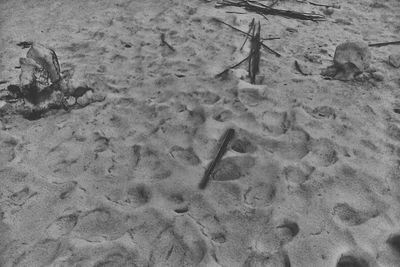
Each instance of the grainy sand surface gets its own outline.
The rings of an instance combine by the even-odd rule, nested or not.
[[[336,45],[348,40],[363,41],[369,43],[394,40],[400,36],[400,2],[396,0],[379,1],[340,1],[341,7],[320,23],[268,16],[268,21],[256,14],[232,14],[225,11],[244,11],[236,8],[215,9],[215,1],[184,0],[52,1],[0,0],[0,80],[6,80],[1,89],[18,82],[18,60],[27,54],[16,43],[29,40],[48,45],[56,51],[63,71],[72,75],[77,84],[85,83],[108,96],[105,101],[67,112],[62,110],[51,112],[39,120],[28,120],[18,116],[2,117],[0,136],[0,266],[64,266],[175,266],[358,267],[400,267],[400,71],[387,63],[389,54],[400,54],[400,46],[371,47],[372,64],[383,76],[383,81],[346,82],[322,79],[320,71],[331,64]],[[279,58],[262,49],[260,69],[264,80],[256,85],[249,84],[245,65],[233,70],[222,80],[213,76],[244,58],[249,54],[248,44],[240,51],[244,36],[215,21],[214,16],[247,32],[252,17],[261,20],[261,37],[281,37],[265,43],[283,55]],[[228,127],[236,130],[236,136],[205,190],[199,190],[198,185],[207,166],[215,154],[218,141]],[[279,1],[276,8],[322,13],[322,8],[297,1]],[[294,67],[295,60],[307,65],[313,75],[303,76]],[[176,51],[160,45],[161,32]]]

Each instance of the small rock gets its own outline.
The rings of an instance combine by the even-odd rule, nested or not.
[[[76,98],[72,96],[71,96],[67,98],[66,101],[66,102],[68,106],[72,106],[76,104]]]
[[[378,71],[373,73],[372,72],[372,77],[377,81],[382,81],[384,80],[384,76],[383,73],[382,73]]]
[[[394,67],[397,68],[399,68],[400,66],[400,54],[393,54],[389,56],[389,64]]]
[[[323,9],[323,12],[324,14],[329,16],[333,14],[334,13],[334,9],[331,7],[325,7],[327,8]]]
[[[78,98],[77,99],[77,103],[81,106],[83,107],[86,106],[90,103],[90,100],[88,96],[86,95],[88,94],[84,94],[84,95]]]
[[[322,75],[331,77],[338,80],[346,81],[354,79],[354,77],[368,70],[370,65],[371,55],[367,44],[362,42],[346,42],[337,46],[335,52],[333,62],[334,64],[321,73]]]
[[[351,64],[354,65],[362,72],[369,67],[371,58],[371,54],[369,50],[368,45],[362,42],[346,42],[341,44],[336,48],[334,58],[334,65],[345,67],[345,65]]]

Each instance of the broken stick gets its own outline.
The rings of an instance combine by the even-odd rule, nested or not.
[[[166,45],[169,49],[175,52],[176,51],[168,42],[167,43],[165,39],[165,35],[163,32],[160,37],[161,37],[161,39],[162,45]]]
[[[399,45],[400,43],[400,41],[391,41],[393,42],[389,42],[375,43],[367,45],[370,47],[378,47],[390,45]]]
[[[248,72],[249,74],[251,84],[255,84],[256,75],[259,73],[260,52],[260,31],[261,25],[260,27],[260,22],[258,22],[258,25],[253,27],[253,31],[251,41],[251,48],[249,58],[249,68]]]
[[[234,136],[235,130],[231,128],[227,130],[225,134],[221,145],[216,156],[211,162],[206,170],[204,175],[199,185],[199,189],[204,189],[207,185],[211,175],[213,172],[218,163],[222,158],[226,151],[228,145]]]
[[[252,30],[255,25],[255,19],[253,18],[249,26],[249,30],[246,36],[245,40],[240,49],[241,52],[243,48],[247,41]]]

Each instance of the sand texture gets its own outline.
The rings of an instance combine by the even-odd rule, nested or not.
[[[328,9],[293,0],[280,1],[273,7],[327,15],[325,21],[314,22],[273,16],[267,18],[232,7],[215,8],[216,1],[184,0],[88,0],[53,0],[22,1],[0,0],[0,91],[19,82],[19,58],[26,56],[27,50],[15,45],[23,41],[33,41],[49,46],[57,53],[62,75],[71,77],[76,86],[85,85],[106,96],[106,100],[68,111],[52,110],[39,119],[31,120],[19,115],[0,115],[0,267],[118,267],[131,266],[322,267],[400,267],[400,90],[399,45],[370,47],[370,75],[363,79],[343,81],[323,78],[321,70],[333,64],[334,48],[347,41],[375,43],[400,39],[400,2],[396,0],[337,1],[341,8]],[[246,63],[215,79],[217,74],[248,56],[249,44],[240,49],[244,41],[243,35],[218,22],[215,17],[246,32],[253,17],[261,22],[261,38],[280,37],[263,42],[283,56],[278,57],[262,48],[257,85],[249,82]],[[198,186],[209,163],[214,157],[222,136],[229,127],[235,130],[235,136],[203,191]],[[160,34],[173,49],[161,43]],[[302,69],[303,75],[295,66],[295,60]],[[331,1],[313,1],[326,4]]]

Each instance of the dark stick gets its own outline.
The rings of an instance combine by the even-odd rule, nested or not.
[[[389,42],[375,43],[367,45],[370,47],[379,47],[389,45],[396,45],[400,44],[400,41],[391,41],[393,42]]]
[[[258,25],[254,27],[253,28],[252,36],[251,41],[251,51],[249,57],[249,68],[248,73],[249,71],[250,82],[255,85],[255,80],[256,76],[259,72],[260,52],[260,22],[258,22]]]
[[[19,43],[16,45],[22,47],[22,49],[28,48],[32,46],[31,45],[34,43],[30,41],[24,41]]]
[[[161,35],[161,41],[163,45],[167,45],[169,49],[175,52],[175,50],[169,43],[165,41],[165,35],[163,32]]]
[[[240,65],[248,59],[249,59],[250,55],[248,56],[238,63],[233,66],[230,67],[226,69],[220,73],[215,76],[217,78],[221,76],[225,73],[231,69],[238,67]]]
[[[204,175],[199,185],[199,189],[204,189],[207,185],[211,175],[218,163],[221,159],[225,153],[228,145],[234,136],[235,130],[231,128],[226,131],[226,132],[224,136],[223,141],[214,160],[212,161],[211,162],[206,170]]]
[[[280,37],[271,37],[267,38],[261,38],[261,40],[273,40],[280,39]]]
[[[240,49],[240,51],[242,50],[247,41],[249,37],[249,35],[252,30],[252,29],[255,25],[254,22],[255,24],[255,19],[253,18],[249,26],[249,30],[246,36],[245,40]]]
[[[302,75],[306,75],[302,70],[297,60],[295,60],[294,64],[295,62],[295,67],[297,71],[301,73]]]
[[[308,1],[306,1],[310,4],[315,6],[328,7],[326,8],[330,7],[338,9],[340,8],[340,6],[335,4],[331,5],[328,5],[316,3]]]
[[[250,37],[251,37],[251,35],[227,23],[226,23],[223,21],[216,18],[212,18],[215,20],[218,22],[219,22],[237,31]],[[278,57],[282,57],[280,56],[282,55],[272,49],[266,45],[264,43],[260,42],[261,46],[262,46],[268,50],[270,52],[274,54]]]

